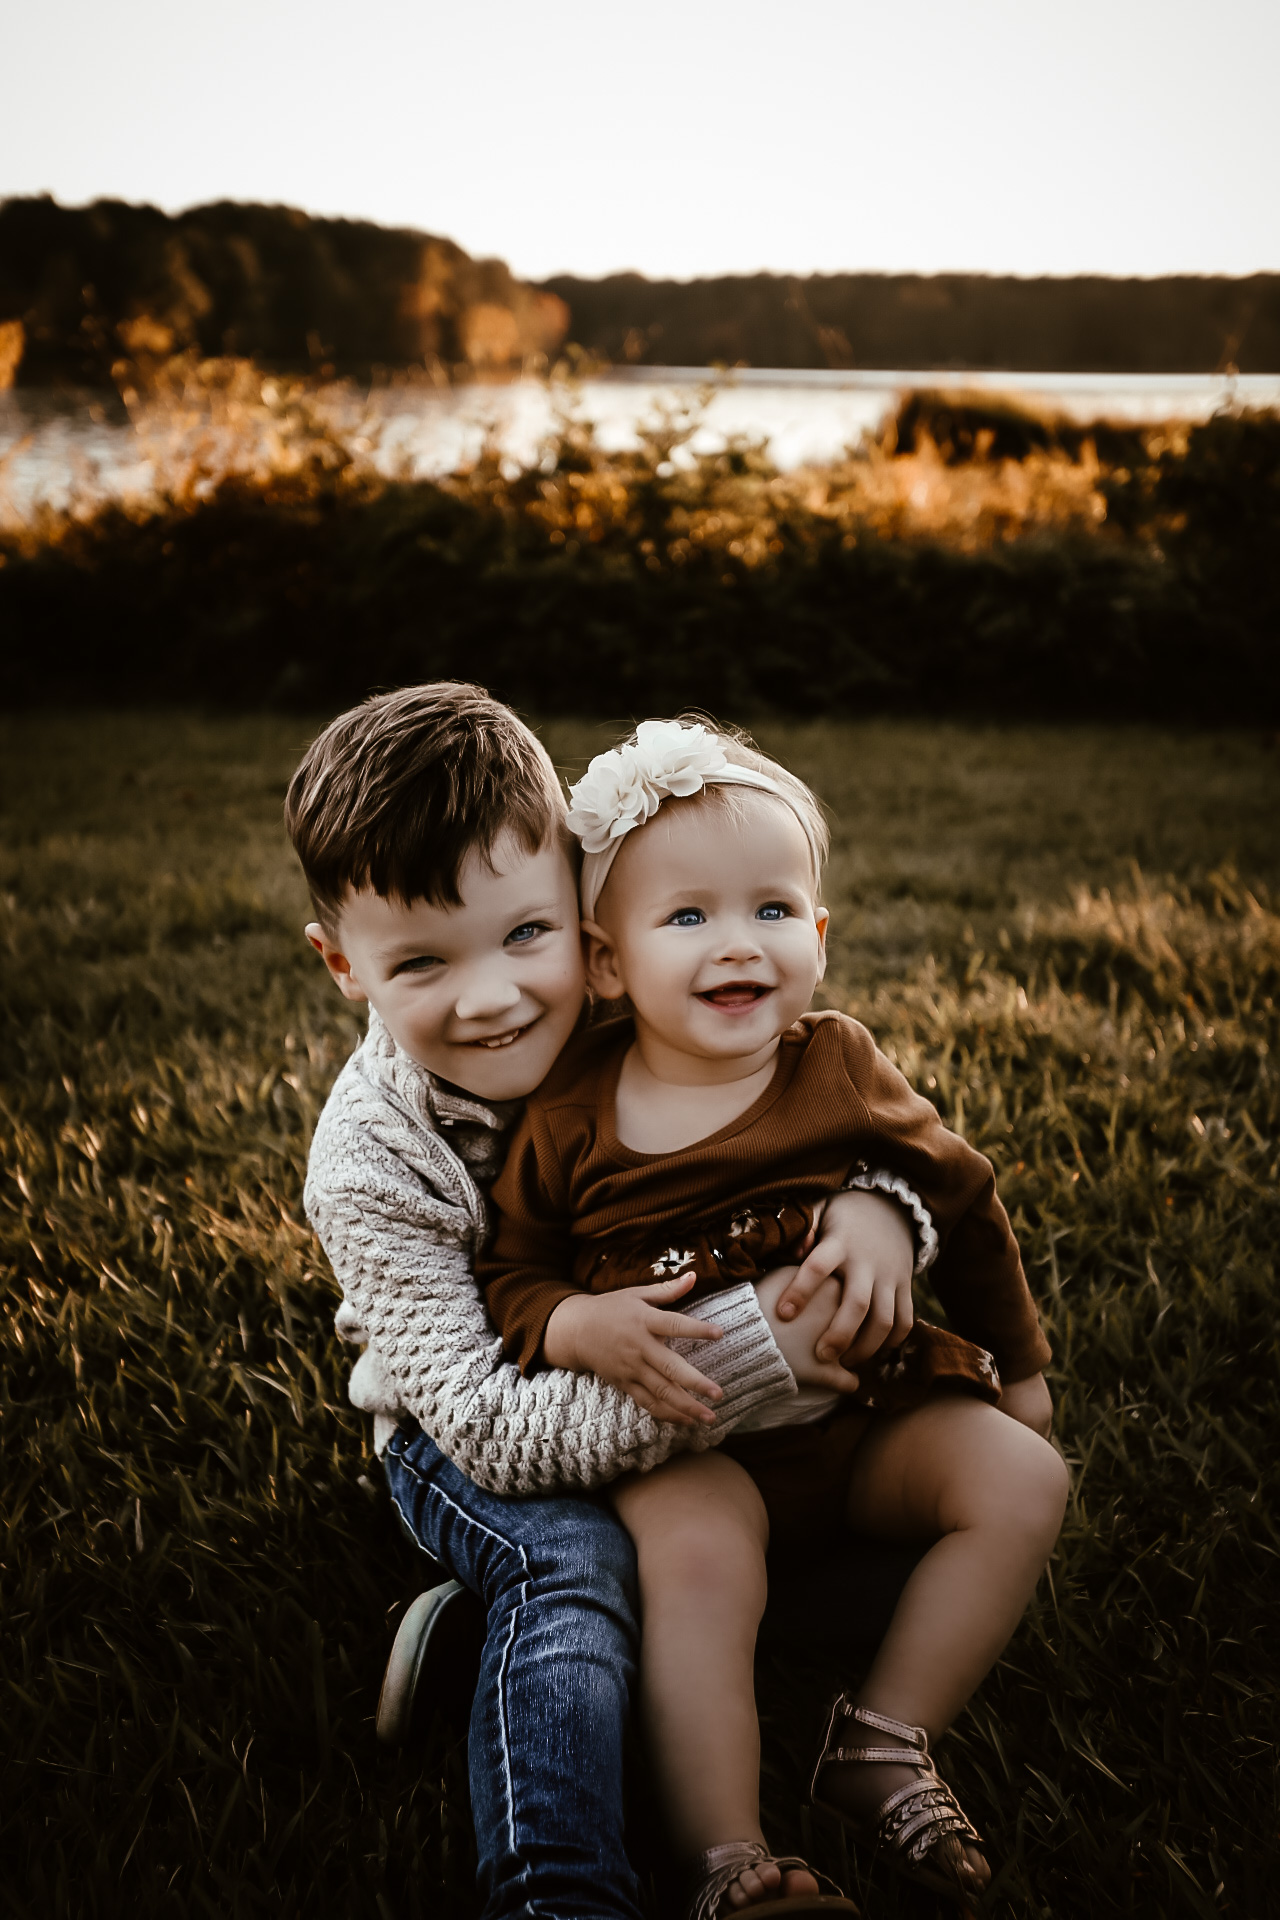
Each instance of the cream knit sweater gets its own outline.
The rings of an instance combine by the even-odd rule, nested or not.
[[[625,1394],[589,1375],[547,1369],[526,1379],[501,1357],[501,1346],[473,1279],[473,1263],[487,1229],[485,1194],[500,1165],[519,1102],[497,1109],[447,1090],[399,1048],[372,1010],[368,1034],[342,1070],[318,1122],[310,1154],[304,1204],[344,1293],[335,1324],[342,1338],[365,1347],[349,1383],[352,1403],[375,1416],[375,1443],[381,1452],[399,1419],[410,1413],[468,1478],[490,1491],[512,1496],[600,1486],[629,1470],[651,1468],[677,1450],[714,1445],[753,1411],[796,1395],[795,1382],[747,1283],[699,1302],[697,1316],[723,1329],[719,1342],[672,1343],[723,1389],[714,1424],[696,1431],[653,1420]]]

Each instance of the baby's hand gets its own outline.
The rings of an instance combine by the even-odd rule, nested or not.
[[[701,1320],[662,1309],[689,1290],[695,1276],[687,1274],[654,1285],[602,1294],[580,1293],[561,1299],[549,1317],[542,1348],[548,1364],[577,1372],[591,1372],[628,1393],[642,1409],[661,1421],[684,1426],[713,1423],[715,1415],[695,1395],[716,1401],[724,1391],[665,1344],[673,1338],[718,1340],[721,1330]]]
[[[837,1360],[818,1360],[816,1346],[825,1336],[840,1304],[842,1288],[837,1278],[823,1280],[805,1307],[785,1321],[779,1320],[776,1305],[799,1270],[791,1267],[773,1271],[756,1284],[757,1299],[774,1339],[799,1387],[817,1387],[843,1394],[855,1393],[859,1385],[858,1374],[841,1366]]]
[[[843,1359],[849,1367],[873,1357],[886,1344],[899,1345],[915,1323],[911,1290],[915,1257],[914,1237],[907,1215],[897,1203],[877,1193],[857,1190],[838,1193],[826,1203],[816,1244],[777,1303],[778,1316],[785,1322],[799,1313],[833,1274],[843,1279],[842,1300],[816,1349],[819,1361]]]

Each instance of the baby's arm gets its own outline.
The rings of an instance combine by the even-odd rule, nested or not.
[[[865,1115],[865,1131],[860,1131],[859,1149],[873,1165],[891,1167],[908,1185],[895,1189],[927,1211],[930,1226],[927,1237],[939,1251],[930,1276],[939,1300],[955,1331],[992,1354],[1002,1382],[1001,1410],[1044,1436],[1052,1423],[1052,1400],[1042,1372],[1050,1354],[1023,1271],[1015,1238],[997,1194],[992,1163],[944,1125],[931,1103],[915,1092],[857,1021],[840,1022],[851,1093]],[[878,1175],[858,1184],[880,1182]]]
[[[577,1292],[564,1296],[553,1309],[546,1325],[541,1354],[547,1365],[578,1373],[589,1373],[624,1392],[653,1417],[681,1425],[714,1425],[715,1415],[696,1395],[717,1402],[723,1390],[677,1353],[669,1343],[678,1339],[718,1339],[718,1331],[695,1319],[670,1310],[672,1303],[691,1288],[695,1276],[687,1273],[649,1286],[601,1294]]]
[[[842,1360],[850,1369],[873,1357],[884,1344],[897,1345],[907,1337],[914,1322],[911,1288],[916,1266],[916,1241],[905,1208],[878,1191],[848,1190],[832,1195],[823,1209],[816,1243],[777,1303],[778,1318],[788,1321],[815,1299],[833,1276],[839,1276],[841,1287],[834,1313],[815,1350],[818,1360]]]
[[[655,1418],[678,1420],[677,1407],[690,1416],[680,1423],[714,1425],[719,1418],[691,1396],[711,1389],[717,1403],[722,1397],[720,1388],[689,1373],[677,1350],[691,1319],[662,1309],[694,1283],[691,1273],[651,1288],[630,1289],[606,1295],[579,1294],[559,1302],[548,1323],[543,1352],[548,1364],[575,1372],[586,1371],[626,1393]],[[753,1289],[760,1311],[797,1385],[849,1394],[857,1391],[857,1375],[816,1351],[839,1305],[840,1283],[833,1278],[825,1282],[802,1309],[782,1324],[777,1317],[777,1301],[796,1270],[786,1267],[767,1276]],[[699,1312],[714,1313],[727,1292],[702,1301]]]
[[[1002,1383],[999,1410],[1020,1422],[1044,1438],[1049,1438],[1052,1429],[1053,1411],[1053,1399],[1043,1372],[1038,1372],[1020,1380]]]
[[[578,1374],[588,1373],[628,1394],[647,1413],[682,1426],[713,1425],[715,1416],[706,1403],[720,1400],[722,1389],[667,1343],[718,1340],[719,1332],[703,1320],[669,1310],[692,1282],[675,1278],[650,1286],[596,1295],[569,1280],[574,1250],[569,1229],[569,1203],[554,1149],[536,1111],[530,1110],[519,1124],[492,1195],[495,1219],[491,1241],[476,1266],[488,1309],[503,1339],[505,1355],[527,1373],[547,1364]]]
[[[714,1413],[696,1395],[715,1401],[722,1397],[721,1389],[669,1346],[672,1339],[718,1339],[717,1331],[690,1317],[669,1310],[672,1303],[693,1284],[693,1275],[684,1275],[649,1286],[597,1295],[578,1291],[563,1297],[552,1311],[546,1325],[541,1356],[548,1365],[577,1373],[588,1373],[628,1394],[646,1413],[679,1425],[714,1424]]]

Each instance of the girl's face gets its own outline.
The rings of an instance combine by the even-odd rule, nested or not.
[[[790,808],[769,796],[735,788],[733,800],[668,801],[648,824],[628,834],[609,874],[588,933],[588,980],[603,998],[631,997],[640,1029],[674,1053],[709,1062],[725,1062],[762,1053],[806,1009],[825,968],[826,910],[816,905],[808,841]]]

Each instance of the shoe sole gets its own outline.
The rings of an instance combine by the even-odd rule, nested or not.
[[[477,1597],[454,1580],[420,1594],[409,1606],[395,1636],[381,1688],[376,1717],[376,1736],[381,1745],[398,1748],[406,1744],[417,1721],[432,1707],[451,1720],[463,1717],[473,1696],[484,1638],[484,1620]]]

